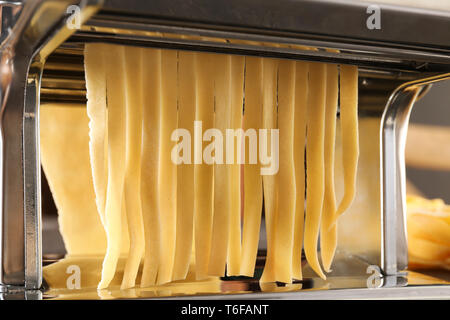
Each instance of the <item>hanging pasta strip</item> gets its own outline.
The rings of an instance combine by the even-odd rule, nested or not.
[[[321,63],[310,63],[309,88],[307,107],[307,146],[306,150],[307,174],[307,193],[304,244],[305,255],[310,266],[322,279],[326,278],[319,264],[317,250],[318,241],[324,195],[324,142],[325,108],[326,82],[326,65]]]
[[[220,157],[221,150],[215,150],[214,179],[214,207],[212,237],[210,258],[208,272],[209,275],[220,276],[224,276],[227,256],[230,216],[231,186],[231,166],[226,164],[226,147],[221,160]],[[230,126],[231,122],[230,106],[231,84],[231,56],[227,55],[215,55],[214,58],[216,66],[214,78],[215,80],[215,114],[214,125],[223,135]],[[218,143],[216,136],[216,146],[223,149],[223,144]]]
[[[121,288],[125,289],[134,287],[138,271],[145,249],[145,241],[140,192],[142,136],[142,115],[143,111],[142,106],[143,81],[142,60],[142,48],[131,47],[125,47],[126,79],[126,166],[124,188],[126,211],[130,241],[130,247],[122,281]]]
[[[235,276],[240,274],[241,244],[241,166],[238,160],[238,150],[241,151],[241,140],[233,138],[234,144],[233,150],[234,150],[233,164],[231,164],[231,179],[230,183],[231,187],[230,214],[230,221],[228,243],[227,266],[227,276]],[[232,55],[231,58],[231,111],[230,128],[235,130],[242,128],[243,106],[244,74],[245,57]]]
[[[122,224],[122,208],[125,166],[125,90],[125,82],[123,77],[118,77],[117,74],[124,74],[125,69],[124,52],[124,48],[120,46],[108,46],[105,50],[105,63],[107,87],[108,115],[108,181],[106,202],[105,209],[105,216],[107,239],[107,251],[103,262],[102,275],[98,288],[101,289],[108,287],[114,276],[121,248]]]
[[[354,198],[356,190],[356,178],[359,153],[358,122],[358,69],[356,66],[344,65],[340,65],[340,118],[341,124],[343,156],[344,190],[344,195],[338,207],[335,219],[337,219],[351,204]]]
[[[338,66],[334,64],[327,64],[326,101],[324,148],[324,160],[325,180],[324,199],[322,213],[322,221],[320,235],[320,243],[322,264],[325,271],[330,272],[331,265],[335,253],[337,242],[337,226],[333,223],[335,218],[336,210],[336,201],[334,181],[335,142],[336,138],[336,118],[338,99]]]
[[[179,164],[177,170],[177,225],[176,248],[173,281],[185,279],[188,272],[191,257],[193,242],[193,233],[194,195],[194,164]],[[190,137],[194,137],[194,126],[196,101],[195,90],[195,81],[196,77],[195,70],[195,54],[191,52],[181,51],[179,53],[178,77],[179,85],[179,94],[178,127],[186,130],[190,133]],[[188,143],[190,150],[183,150],[183,153],[187,153],[188,159],[192,159],[192,152],[191,143]]]
[[[263,184],[265,217],[267,240],[267,249],[266,262],[260,282],[275,282],[275,251],[274,223],[276,219],[278,204],[277,200],[278,194],[277,174],[272,175],[263,175]],[[263,108],[262,112],[263,116],[262,127],[269,131],[277,128],[277,83],[278,61],[274,59],[263,59]],[[268,150],[272,150],[271,139],[271,134],[268,138]],[[271,155],[273,160],[274,155]]]
[[[258,131],[261,126],[262,90],[262,59],[254,57],[246,57],[245,85],[244,125],[245,135],[249,133],[248,138],[243,140],[245,151],[246,160],[244,166],[244,217],[242,245],[241,268],[241,275],[253,277],[258,247],[262,209],[262,180],[260,172],[260,167],[257,161],[257,153]],[[247,139],[248,144],[244,143]],[[250,148],[255,145],[254,149]]]
[[[171,158],[171,153],[176,144],[172,139],[172,133],[177,129],[177,51],[173,50],[162,50],[161,55],[161,92],[160,125],[160,146],[159,169],[159,203],[161,230],[161,252],[159,269],[158,271],[157,284],[164,284],[172,281],[175,255],[176,239],[177,192],[177,167]]]
[[[287,60],[280,60],[279,64],[278,83],[278,122],[280,133],[279,155],[278,194],[278,210],[275,233],[275,259],[276,269],[275,274],[276,280],[286,283],[292,283],[292,266],[294,231],[295,208],[296,204],[295,195],[296,189],[295,185],[294,166],[294,121],[295,111],[294,107],[295,73],[295,62]]]
[[[145,238],[145,248],[144,263],[141,281],[141,287],[146,287],[155,285],[161,256],[160,233],[159,193],[158,182],[159,177],[160,131],[161,77],[161,50],[157,49],[143,49],[143,56],[143,90],[143,143],[141,162],[141,196]]]
[[[102,224],[105,226],[105,210],[107,179],[107,147],[106,134],[107,120],[106,97],[106,72],[104,64],[104,49],[102,44],[86,44],[84,53],[85,61],[85,70],[87,93],[87,113],[90,120],[89,125],[89,145],[91,168],[97,208]]]
[[[85,105],[65,104],[60,102],[51,104],[41,103],[39,111],[40,135],[40,154],[42,166],[55,204],[58,211],[58,224],[66,252],[66,257],[87,255],[92,256],[100,256],[106,254],[106,238],[105,227],[102,223],[96,206],[89,146],[89,119],[87,115]],[[67,273],[63,272],[51,275],[52,278],[60,279],[63,286],[66,286]],[[94,285],[97,285],[100,279],[98,275]],[[44,277],[46,275],[44,266]],[[101,267],[101,258],[99,262]]]
[[[201,130],[194,134],[194,159],[195,163],[194,170],[194,223],[195,227],[194,231],[195,247],[196,275],[196,279],[200,280],[208,277],[208,271],[209,257],[211,246],[213,207],[213,178],[214,166],[203,163],[202,144]],[[196,107],[196,121],[201,121],[203,132],[214,126],[214,80],[211,76],[211,70],[215,69],[214,60],[212,54],[204,53],[196,53],[195,59],[197,76],[196,85],[196,94],[197,98]]]
[[[301,262],[303,245],[304,228],[305,190],[305,154],[306,132],[306,125],[307,119],[306,115],[308,90],[308,81],[309,63],[297,61],[296,66],[295,95],[294,128],[294,168],[295,172],[296,200],[295,214],[294,231],[294,239],[292,264],[293,279],[302,280],[302,266]]]

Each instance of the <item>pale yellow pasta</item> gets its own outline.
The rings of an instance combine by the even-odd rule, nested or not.
[[[161,230],[161,249],[160,262],[157,279],[157,284],[164,284],[172,281],[175,255],[176,239],[177,192],[177,169],[176,165],[171,158],[171,152],[176,143],[171,140],[172,133],[177,127],[177,96],[176,92],[177,84],[177,51],[173,50],[162,50],[161,55],[161,93],[160,116],[160,146],[158,188],[159,186],[159,206]]]
[[[125,289],[134,287],[139,267],[145,251],[145,241],[141,202],[141,181],[141,161],[142,139],[142,117],[143,89],[142,62],[143,58],[142,53],[142,49],[135,47],[125,47],[125,53],[126,87],[126,165],[124,187],[124,191],[126,212],[130,241],[130,245],[121,288]]]
[[[358,69],[356,66],[342,65],[340,67],[340,115],[342,135],[343,161],[344,181],[345,188],[344,195],[338,206],[336,216],[336,220],[350,206],[354,198],[356,190],[356,180],[357,166],[359,154],[358,133]]]
[[[244,143],[246,161],[244,165],[244,203],[243,224],[242,241],[241,274],[247,276],[253,276],[256,261],[262,210],[262,178],[260,172],[260,167],[257,163],[253,164],[249,163],[251,158],[249,154],[250,150],[251,138],[245,138]],[[262,87],[262,59],[254,57],[246,57],[245,76],[245,91],[244,120],[244,131],[251,130],[255,130],[256,138],[258,135],[257,130],[261,127]],[[246,144],[245,140],[249,141]]]
[[[295,180],[296,191],[295,194],[296,202],[295,209],[294,232],[294,239],[293,250],[292,267],[293,279],[302,280],[302,266],[301,262],[302,254],[304,229],[305,191],[305,151],[307,118],[306,117],[306,111],[308,92],[308,81],[309,63],[305,62],[296,62],[295,94],[294,129],[294,158]]]
[[[292,257],[294,237],[294,231],[295,211],[296,201],[295,196],[296,190],[294,172],[294,119],[295,65],[295,61],[281,60],[279,63],[278,88],[278,125],[280,130],[279,135],[279,156],[278,189],[278,210],[275,227],[275,280],[290,284],[292,281]]]
[[[107,179],[107,142],[106,144],[107,124],[106,91],[106,72],[104,64],[104,46],[97,44],[86,44],[84,53],[85,61],[85,72],[87,91],[87,113],[90,119],[89,130],[89,149],[93,183],[96,196],[96,200],[97,210],[104,225]]]
[[[201,164],[196,164],[194,170],[195,183],[194,188],[194,201],[195,247],[196,279],[198,280],[208,278],[208,268],[211,246],[213,207],[213,166],[203,163]],[[214,81],[211,77],[211,70],[215,68],[214,61],[212,54],[202,53],[196,53],[196,71],[197,69],[196,90],[197,101],[196,106],[196,121],[202,121],[203,132],[214,126]],[[200,162],[203,159],[198,159],[195,151],[199,151],[200,158],[202,155],[202,143],[200,139],[200,142],[194,141],[194,159]]]
[[[304,239],[304,249],[307,260],[312,269],[322,278],[326,278],[319,263],[317,249],[322,210],[324,195],[324,136],[325,114],[326,74],[326,65],[319,63],[310,63],[308,99],[307,106],[307,146],[306,150],[307,182],[307,194]]]
[[[177,225],[176,248],[173,276],[173,280],[182,280],[186,277],[191,259],[191,253],[193,245],[193,226],[194,204],[194,164],[179,164],[177,170]],[[195,67],[195,53],[180,51],[179,56],[178,74],[179,94],[178,127],[188,130],[192,138],[194,133],[195,108],[196,104],[195,87],[196,72]]]
[[[414,257],[428,261],[444,261],[450,259],[450,246],[443,245],[424,239],[413,237],[409,237],[408,239],[409,253]]]
[[[265,266],[260,281],[262,283],[275,281],[275,247],[274,224],[275,226],[278,204],[277,197],[278,193],[277,175],[265,175],[263,178],[264,204],[265,211],[266,237],[267,250]],[[263,62],[263,103],[262,112],[263,116],[262,127],[265,129],[277,129],[277,84],[278,61],[274,59],[265,59]],[[271,151],[271,136],[268,136],[267,149]]]
[[[105,51],[105,64],[107,84],[108,118],[108,182],[105,212],[105,216],[107,239],[107,251],[103,262],[102,277],[98,286],[99,290],[108,287],[114,276],[121,248],[122,224],[122,207],[125,167],[125,90],[124,92],[125,84],[124,78],[116,76],[123,73],[125,68],[124,53],[124,48],[119,46],[109,46]]]
[[[154,296],[196,292],[181,285],[182,281],[198,281],[215,292],[221,290],[218,278],[225,275],[254,277],[257,257],[264,200],[267,243],[266,263],[260,280],[263,290],[276,291],[298,290],[302,285],[291,285],[282,290],[272,283],[276,281],[291,284],[293,280],[302,280],[302,248],[310,267],[325,280],[324,270],[330,272],[337,244],[337,218],[351,205],[355,192],[356,171],[358,160],[358,120],[357,115],[358,71],[356,67],[300,61],[99,44],[85,44],[87,107],[84,114],[48,108],[43,110],[41,120],[47,127],[41,132],[44,168],[58,207],[63,234],[69,253],[92,253],[99,256],[91,261],[80,260],[85,270],[91,264],[97,273],[90,275],[89,285],[98,280],[99,298]],[[62,142],[49,134],[57,127],[65,138],[70,130],[49,122],[51,117],[71,126],[79,139],[73,142],[79,153],[80,168],[89,172],[90,179],[74,179],[74,202],[62,180],[70,175],[64,171],[75,164],[59,165],[60,157],[51,154]],[[338,155],[342,154],[344,193],[340,205],[336,205],[335,172],[342,164],[335,159],[336,119],[339,89],[342,151],[338,144]],[[425,259],[447,259],[448,252],[425,239],[416,240],[413,255]],[[79,227],[69,215],[81,199],[86,201],[80,214],[83,223],[91,222],[98,227],[87,227],[88,238],[75,236],[68,228],[70,222]],[[70,256],[57,267],[47,268],[46,273],[64,267],[76,257]],[[277,171],[267,175],[270,159],[277,162]],[[121,289],[139,288],[119,294],[111,288],[121,283]],[[50,275],[52,283],[63,283],[64,277]],[[81,185],[88,183],[92,188],[82,195]],[[305,50],[310,48],[286,45],[290,48]],[[320,236],[321,266],[318,252],[319,232]],[[101,269],[98,261],[105,254]],[[98,244],[87,243],[95,238]]]
[[[413,269],[428,268],[441,268],[450,270],[450,213],[449,206],[445,204],[442,199],[434,199],[430,200],[415,196],[408,195],[406,200],[407,208],[407,224],[408,246],[408,267]]]
[[[325,271],[330,272],[331,264],[335,253],[337,242],[337,226],[333,223],[335,218],[336,210],[336,199],[334,181],[334,156],[336,133],[336,116],[338,100],[338,66],[333,64],[327,64],[327,80],[326,85],[327,89],[326,96],[325,116],[324,157],[325,180],[324,199],[322,215],[322,221],[320,235],[320,243],[322,263]]]
[[[225,160],[226,156],[226,150],[221,159],[216,159],[214,166],[214,206],[211,251],[208,272],[209,275],[218,276],[223,276],[225,271],[227,256],[230,216],[231,188],[231,166],[226,164]],[[222,132],[229,128],[231,123],[230,113],[231,101],[231,57],[228,55],[215,55],[216,66],[214,78],[215,82],[215,118],[214,127]],[[222,164],[216,163],[221,160]]]
[[[84,105],[59,104],[42,104],[40,108],[40,143],[41,163],[58,211],[58,223],[65,247],[68,255],[94,255],[103,256],[106,251],[106,235],[96,207],[91,168],[89,158],[89,121]]]
[[[160,236],[160,224],[158,182],[159,170],[159,148],[160,144],[159,139],[160,133],[160,107],[161,99],[160,95],[161,77],[161,50],[148,49],[144,49],[143,54],[143,82],[144,86],[143,99],[143,127],[141,167],[141,195],[145,240],[145,250],[143,272],[141,283],[141,287],[147,287],[155,284],[158,270],[161,253]]]
[[[230,221],[228,242],[227,263],[227,276],[233,276],[240,275],[241,243],[241,166],[238,161],[238,150],[241,150],[241,140],[233,138],[234,144],[233,152],[234,150],[233,164],[231,164],[231,183]],[[230,129],[237,129],[242,128],[243,108],[244,69],[245,59],[243,56],[231,56],[231,110]]]

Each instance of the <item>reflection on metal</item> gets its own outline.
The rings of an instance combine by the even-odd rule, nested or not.
[[[113,286],[104,292],[97,291],[95,282],[89,287],[83,287],[77,290],[67,289],[65,279],[71,275],[60,277],[60,287],[50,287],[43,292],[42,299],[137,299],[171,298],[176,299],[311,299],[354,299],[421,298],[440,298],[445,293],[449,295],[450,287],[444,285],[447,281],[421,275],[420,273],[414,273],[414,279],[427,279],[427,285],[408,285],[408,273],[394,276],[385,276],[381,274],[366,273],[369,266],[365,261],[358,259],[350,259],[343,253],[337,254],[334,270],[326,280],[317,277],[304,259],[304,279],[300,281],[295,281],[291,284],[271,283],[260,284],[258,278],[261,274],[264,263],[264,253],[258,260],[254,278],[242,277],[228,277],[210,285],[200,282],[179,282],[158,287],[136,288],[122,291],[118,285]],[[377,287],[367,285],[373,275],[377,277]]]
[[[40,166],[39,139],[39,90],[43,66],[40,62],[36,62],[31,66],[26,87],[26,98],[24,110],[23,130],[24,174],[24,199],[25,231],[25,287],[28,289],[36,289],[41,287],[42,281],[42,230],[41,213],[40,192],[41,188],[40,179]]]

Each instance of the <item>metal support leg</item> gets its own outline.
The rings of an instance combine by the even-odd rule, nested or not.
[[[39,133],[39,97],[40,83],[43,67],[43,63],[37,62],[31,66],[26,88],[26,98],[24,110],[23,130],[24,174],[24,205],[25,227],[25,289],[39,289],[42,283],[42,242],[41,219],[41,203],[40,196],[41,192],[40,175]]]
[[[382,188],[381,192],[382,198],[382,241],[381,266],[385,275],[395,275],[406,268],[408,263],[406,223],[405,168],[404,153],[407,134],[407,129],[410,113],[413,105],[417,97],[426,87],[429,84],[450,78],[450,73],[438,76],[419,80],[407,83],[399,87],[391,96],[384,111],[381,124],[381,184]]]

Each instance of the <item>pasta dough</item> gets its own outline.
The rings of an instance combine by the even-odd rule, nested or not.
[[[356,190],[356,181],[357,165],[359,153],[358,136],[358,119],[357,112],[358,90],[358,68],[354,66],[341,65],[340,70],[340,114],[342,135],[343,159],[344,180],[345,188],[344,195],[337,209],[336,218],[344,212],[351,204],[354,198]]]
[[[276,273],[275,277],[277,281],[288,283],[292,283],[292,258],[294,235],[295,207],[296,203],[295,194],[294,159],[294,115],[295,65],[295,61],[279,61],[278,95],[279,101],[278,111],[279,119],[278,117],[280,132],[280,160],[278,182],[279,189],[278,194],[278,213],[276,218],[275,231],[275,257]]]
[[[97,213],[89,156],[89,120],[83,105],[66,105],[44,104],[40,108],[40,145],[42,166],[49,184],[58,212],[58,222],[65,246],[68,255],[78,256],[83,255],[104,255],[106,248],[106,235],[101,222],[100,217]]]
[[[100,289],[108,287],[114,276],[121,248],[122,225],[123,211],[123,193],[125,169],[125,110],[124,79],[116,76],[116,73],[122,74],[125,68],[124,53],[124,48],[117,46],[109,46],[105,53],[105,64],[107,84],[108,118],[108,182],[105,213],[105,220],[107,239],[107,249],[103,264],[102,273],[102,277],[98,287]]]
[[[267,249],[266,262],[261,279],[261,283],[274,282],[276,278],[275,273],[275,226],[278,210],[278,183],[277,175],[265,175],[263,179],[264,203],[267,240],[266,239]],[[277,128],[277,87],[278,61],[273,59],[265,59],[263,62],[263,129],[273,129]],[[271,140],[268,136],[268,149],[271,150]]]
[[[93,181],[96,197],[97,210],[104,225],[107,179],[107,145],[106,141],[107,131],[106,87],[106,72],[104,64],[104,51],[101,46],[100,49],[88,43],[85,48],[85,55],[86,73],[85,71],[87,90],[87,113],[90,120],[89,129],[89,145],[91,157],[90,157]]]
[[[130,47],[125,50],[126,74],[126,166],[124,186],[124,191],[125,203],[130,240],[130,247],[127,261],[125,266],[124,275],[121,287],[124,289],[135,287],[135,281],[139,266],[145,251],[145,243],[140,191],[141,166],[142,124],[142,96],[143,90],[142,83],[142,49],[138,48]]]
[[[334,158],[336,127],[336,116],[338,100],[338,65],[327,64],[327,78],[326,87],[327,85],[326,102],[325,126],[324,161],[325,187],[324,192],[323,215],[320,234],[320,242],[322,263],[326,272],[330,272],[331,264],[335,253],[337,242],[337,226],[333,223],[335,218],[336,210],[336,199],[334,181]]]
[[[191,259],[191,253],[193,245],[193,228],[194,206],[194,166],[189,164],[180,164],[177,170],[177,223],[176,250],[173,275],[173,280],[181,280],[186,277]],[[192,138],[194,131],[195,109],[196,105],[195,86],[195,54],[190,52],[179,52],[178,70],[179,92],[179,108],[178,127],[188,130]]]
[[[418,197],[407,196],[407,219],[408,241],[409,267],[414,269],[436,267],[450,269],[450,208],[440,199],[429,200]]]
[[[344,199],[336,210],[334,182],[334,158],[339,70],[337,65],[295,61],[99,44],[87,44],[85,51],[86,83],[88,94],[87,108],[76,114],[67,107],[43,107],[41,123],[48,126],[42,132],[43,163],[60,213],[61,226],[69,254],[67,259],[76,259],[73,254],[96,254],[96,259],[82,264],[101,271],[99,290],[122,283],[120,289],[161,287],[162,292],[150,288],[146,294],[169,294],[176,291],[174,281],[196,280],[208,282],[222,275],[254,277],[263,204],[267,234],[267,255],[261,283],[280,281],[286,283],[302,279],[302,245],[311,268],[321,277],[325,278],[318,257],[318,241],[320,232],[323,269],[329,273],[336,246],[336,218],[353,199],[358,154],[357,129],[357,67],[341,66],[341,113],[345,186]],[[62,130],[61,138],[68,139],[75,133],[80,140],[73,144],[83,162],[69,162],[62,166],[52,151],[63,143],[50,135],[51,130]],[[92,220],[93,227],[83,232],[77,227],[78,236],[69,228],[82,197],[86,197],[83,222]],[[75,179],[74,198],[67,193],[63,181],[70,168],[88,175]],[[272,161],[280,161],[275,174],[263,175],[269,156],[263,149],[270,150]],[[50,117],[69,124],[77,132],[60,129]],[[87,232],[92,232],[96,245],[85,241]],[[428,239],[422,239],[417,248],[429,248]],[[442,258],[443,252],[429,249],[428,253]],[[102,290],[98,293],[103,299],[113,295]],[[139,293],[134,289],[127,293],[130,297]],[[226,132],[233,128],[230,142]],[[90,192],[81,188],[87,184],[91,186]],[[103,254],[104,258],[100,268],[99,259]]]
[[[256,261],[258,245],[262,206],[262,181],[259,165],[250,163],[250,147],[252,138],[251,134],[248,139],[248,149],[244,138],[245,157],[249,159],[244,163],[244,204],[242,241],[241,274],[248,276],[253,276]],[[262,105],[262,58],[246,57],[245,89],[244,122],[244,129],[247,133],[248,129],[256,131],[253,138],[257,138],[257,131],[261,126],[261,114],[260,110]]]
[[[241,243],[241,166],[238,160],[238,150],[241,150],[241,139],[233,139],[234,145],[234,151],[233,164],[231,164],[231,187],[230,220],[228,244],[227,265],[227,276],[240,275]],[[244,66],[245,61],[243,56],[231,56],[231,112],[230,127],[233,129],[238,129],[242,127],[243,107]]]
[[[159,152],[160,107],[161,65],[161,50],[154,50],[144,49],[143,54],[143,69],[147,71],[143,73],[143,81],[146,85],[146,89],[143,93],[143,134],[142,141],[143,145],[141,163],[141,195],[145,242],[145,253],[144,258],[143,273],[141,281],[141,287],[147,287],[155,284],[156,282],[161,252],[160,239],[160,227],[158,182]]]
[[[196,276],[198,280],[207,278],[208,274],[209,255],[210,255],[212,231],[213,205],[213,166],[203,163],[195,166],[194,171],[194,179],[195,183],[194,190],[194,212],[195,234],[195,248]],[[214,119],[214,82],[210,76],[210,72],[214,67],[214,60],[212,54],[200,53],[196,53],[196,68],[198,77],[196,84],[197,105],[196,106],[196,121],[202,121],[203,131],[213,127]],[[194,159],[199,152],[202,156],[202,142],[196,140],[194,143]],[[201,163],[203,159],[195,159],[195,161]]]
[[[308,83],[309,63],[303,62],[296,62],[295,97],[294,124],[294,165],[296,192],[295,196],[296,200],[294,227],[294,236],[293,251],[292,266],[293,278],[301,280],[302,276],[301,262],[304,230],[305,191],[305,155],[306,133],[306,112],[308,89]]]
[[[172,133],[177,127],[177,95],[173,93],[174,88],[177,88],[177,52],[173,50],[163,50],[161,53],[161,92],[160,125],[160,142],[159,173],[158,185],[159,189],[159,205],[161,230],[160,234],[161,238],[161,248],[160,263],[157,280],[157,284],[164,284],[172,281],[172,275],[174,266],[176,239],[177,190],[177,169],[176,164],[172,162],[171,156],[171,152],[176,143],[171,140]]]
[[[214,165],[214,193],[213,224],[211,252],[208,270],[209,275],[222,276],[225,274],[225,268],[227,259],[228,241],[230,222],[231,185],[231,167],[225,163],[217,164],[218,149],[215,151],[216,161]],[[217,66],[215,78],[215,128],[224,132],[231,125],[230,112],[231,74],[231,57],[226,55],[215,55],[216,64]],[[226,154],[221,157],[226,157]]]
[[[307,112],[307,146],[306,150],[307,172],[307,192],[304,245],[305,254],[310,266],[321,278],[325,279],[326,277],[321,268],[318,259],[317,250],[319,231],[321,221],[322,209],[324,197],[324,136],[325,114],[326,73],[326,65],[317,63],[310,63],[309,90]]]

